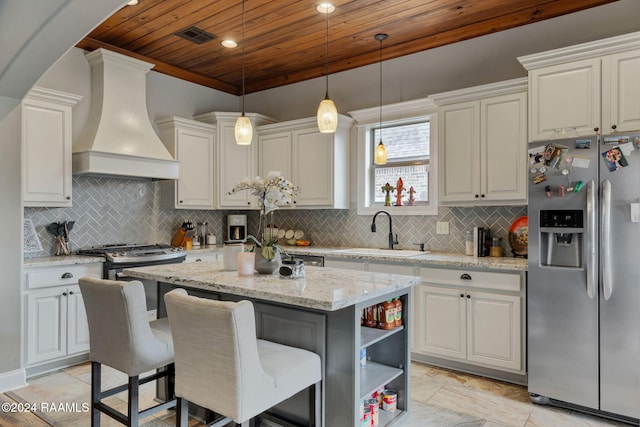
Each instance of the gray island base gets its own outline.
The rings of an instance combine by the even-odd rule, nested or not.
[[[411,287],[419,283],[421,278],[414,276],[314,267],[306,267],[306,278],[293,279],[283,278],[277,275],[257,275],[239,278],[237,271],[224,271],[222,262],[214,261],[154,266],[127,269],[122,273],[134,278],[155,280],[158,284],[158,317],[166,315],[162,295],[175,287],[185,288],[191,294],[208,298],[236,301],[243,299],[253,301],[255,308],[257,333],[260,338],[313,351],[320,355],[323,369],[322,402],[322,425],[328,427],[356,427],[360,425],[361,402],[377,390],[384,388],[397,392],[397,411],[379,411],[379,427],[401,425],[408,418],[410,399],[409,393],[410,363],[409,338],[409,322],[411,306]],[[398,297],[402,303],[403,325],[387,330],[361,326],[361,314],[363,309]],[[308,412],[309,398],[305,390],[269,411],[274,416],[305,425]],[[363,348],[366,353],[366,366],[361,366],[360,355]]]

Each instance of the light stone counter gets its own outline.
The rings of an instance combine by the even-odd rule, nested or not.
[[[189,288],[194,288],[302,307],[326,311],[333,311],[358,304],[390,293],[408,288],[420,282],[420,277],[317,267],[306,267],[306,277],[298,279],[281,278],[278,274],[270,275],[257,274],[247,277],[239,277],[237,271],[224,271],[222,261],[162,265],[125,269],[124,274],[134,277],[153,280]]]
[[[105,261],[104,257],[96,256],[74,255],[65,255],[63,256],[51,256],[28,258],[24,259],[24,267],[27,268],[32,267],[55,266],[70,265],[79,264],[94,263],[98,262],[101,263]]]

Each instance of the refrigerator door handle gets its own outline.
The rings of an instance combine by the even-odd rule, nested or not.
[[[604,299],[607,300],[611,297],[613,285],[612,281],[611,258],[611,235],[610,231],[611,209],[611,184],[609,180],[605,180],[602,182],[601,215],[601,247],[602,269],[602,287]]]
[[[587,293],[589,298],[593,300],[597,287],[597,269],[596,234],[596,211],[596,192],[594,180],[588,182],[587,191],[587,227],[588,231],[586,235],[587,260],[586,264],[587,282]]]

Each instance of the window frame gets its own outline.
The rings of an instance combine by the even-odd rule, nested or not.
[[[373,203],[371,188],[373,184],[373,157],[372,130],[380,126],[380,107],[377,107],[355,111],[349,113],[355,120],[356,159],[357,165],[355,178],[357,191],[357,215],[371,215],[380,210],[384,210],[393,215],[405,216],[424,215],[438,215],[438,195],[437,152],[438,143],[437,136],[437,108],[430,98],[416,100],[382,106],[383,127],[414,123],[429,119],[430,127],[429,183],[429,202],[414,206],[385,206]]]

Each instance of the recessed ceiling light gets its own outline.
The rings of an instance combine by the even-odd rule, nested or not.
[[[221,45],[227,48],[236,48],[238,45],[238,43],[233,40],[228,39],[221,41]]]
[[[333,4],[329,3],[321,3],[316,6],[316,10],[320,13],[326,14],[334,12],[336,8]]]
[[[139,2],[139,0],[129,0],[127,3],[127,5],[132,6],[137,5]]]

